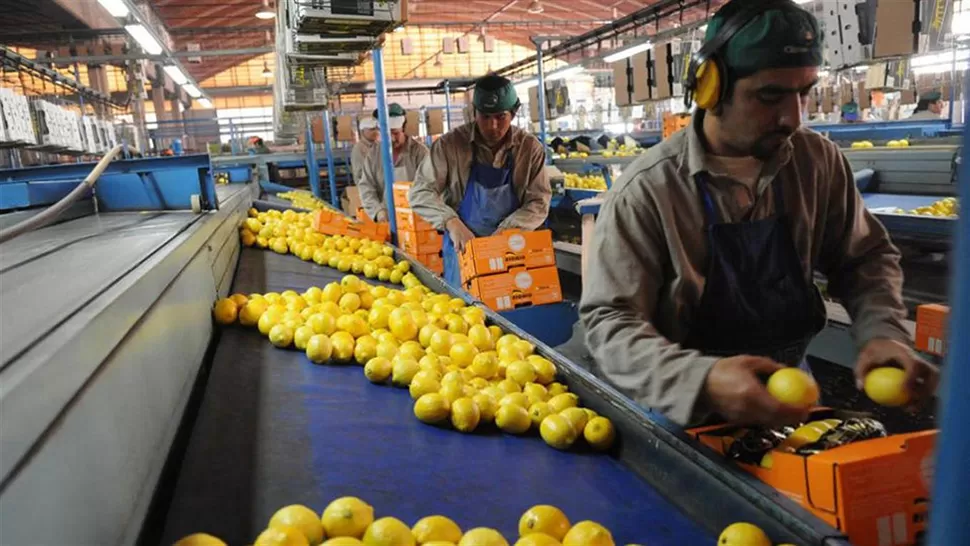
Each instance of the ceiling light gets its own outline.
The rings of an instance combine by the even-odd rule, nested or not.
[[[531,14],[540,14],[544,12],[544,8],[539,0],[533,0],[529,6],[527,11]]]
[[[271,71],[266,62],[264,62],[264,67],[262,71],[262,77],[267,78],[271,78],[273,75],[272,71]]]
[[[403,25],[395,28],[394,31],[396,33],[404,32],[406,30],[404,26]]]
[[[584,67],[580,66],[571,66],[553,72],[549,74],[545,77],[545,81],[553,81],[567,78],[573,75],[575,75],[584,71]]]
[[[139,45],[141,49],[150,55],[158,55],[162,53],[163,47],[158,41],[148,30],[144,25],[138,24],[126,25],[125,29]]]
[[[198,99],[203,96],[197,86],[193,84],[187,84],[182,86],[182,88],[189,96],[193,98]]]
[[[169,76],[175,84],[180,85],[187,83],[188,79],[179,66],[171,65],[164,66],[164,70]]]
[[[211,109],[213,105],[210,99],[204,97],[199,99],[198,98],[199,105],[206,109]]]
[[[626,48],[617,52],[612,53],[603,58],[606,63],[611,63],[622,60],[652,48],[653,44],[649,42],[645,42],[637,45]]]
[[[263,0],[263,6],[255,14],[255,18],[266,20],[275,18],[276,14],[274,10],[269,7],[268,0]]]
[[[801,5],[809,3],[813,1],[814,0],[794,0],[795,3]]]
[[[120,18],[126,17],[129,15],[130,11],[124,0],[98,0],[98,3],[108,11],[110,15]]]

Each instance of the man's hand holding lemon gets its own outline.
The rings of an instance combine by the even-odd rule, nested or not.
[[[905,405],[910,409],[916,409],[923,403],[934,395],[939,379],[939,369],[921,358],[907,345],[891,339],[877,338],[868,341],[859,354],[855,369],[857,386],[860,390],[864,389],[869,397],[884,405]],[[895,375],[879,368],[901,369],[904,373],[902,389],[905,393],[887,392],[898,390],[898,386],[893,386]]]

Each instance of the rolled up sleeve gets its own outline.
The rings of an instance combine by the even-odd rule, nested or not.
[[[520,207],[501,222],[496,231],[515,228],[527,230],[535,230],[543,224],[548,216],[551,198],[551,188],[545,168],[545,157],[543,147],[536,141],[530,155],[528,172]]]
[[[447,221],[458,216],[456,211],[446,204],[443,197],[443,192],[448,182],[449,160],[441,138],[432,147],[429,155],[421,162],[409,193],[409,201],[413,210],[426,221],[430,223],[438,230],[444,231]]]
[[[903,324],[908,312],[902,298],[903,274],[900,264],[901,254],[893,244],[885,227],[867,210],[854,182],[850,165],[833,144],[830,150],[831,185],[825,221],[824,241],[819,259],[819,269],[829,278],[828,292],[842,302],[853,321],[851,332],[855,341],[860,348],[872,339],[883,338],[911,344],[911,336]]]
[[[362,178],[358,183],[358,188],[361,204],[368,216],[374,220],[378,220],[378,214],[382,211],[386,211],[382,192],[378,180],[378,176],[384,173],[378,173],[376,165],[380,152],[380,148],[374,148],[364,161],[363,174]]]
[[[580,308],[580,316],[587,333],[587,343],[602,375],[623,393],[642,405],[660,412],[680,424],[695,422],[704,416],[698,402],[708,373],[717,359],[686,349],[664,337],[651,322],[663,283],[667,249],[656,203],[640,188],[631,188],[635,182],[608,193],[596,222]]]

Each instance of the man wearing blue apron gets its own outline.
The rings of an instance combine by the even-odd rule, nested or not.
[[[508,229],[534,230],[543,224],[548,214],[551,190],[545,171],[545,149],[534,136],[511,125],[520,105],[514,86],[506,79],[495,75],[482,78],[476,83],[473,98],[475,120],[444,135],[432,146],[430,156],[421,165],[409,195],[409,200],[414,211],[440,231],[444,231],[443,254],[445,280],[455,287],[461,287],[457,253],[473,238],[487,236]]]
[[[608,193],[597,220],[580,311],[596,372],[642,405],[656,409],[681,424],[693,424],[715,416],[737,423],[774,425],[801,421],[806,412],[779,402],[767,393],[762,379],[782,366],[801,366],[809,342],[826,324],[825,307],[812,281],[814,269],[829,277],[829,293],[842,301],[853,320],[852,333],[860,348],[856,378],[881,365],[898,365],[906,370],[912,398],[928,399],[937,384],[937,369],[913,354],[905,326],[900,256],[882,225],[867,212],[854,183],[852,171],[834,143],[800,125],[810,90],[816,85],[823,47],[816,18],[788,0],[731,0],[709,22],[705,44],[695,57],[687,84],[698,107],[690,125],[635,160]]]

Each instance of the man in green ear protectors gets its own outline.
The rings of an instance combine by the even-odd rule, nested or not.
[[[816,18],[790,0],[731,0],[716,13],[708,25],[705,43],[693,59],[686,85],[698,107],[689,126],[641,155],[607,193],[597,221],[579,312],[596,373],[641,404],[661,412],[681,424],[697,423],[716,416],[729,422],[770,425],[804,420],[807,411],[778,402],[764,388],[763,378],[784,366],[803,366],[807,344],[826,324],[825,307],[811,279],[817,269],[829,278],[829,294],[841,300],[853,320],[852,333],[860,349],[855,372],[860,381],[869,370],[883,365],[904,368],[913,401],[927,400],[936,389],[938,370],[914,354],[903,322],[907,312],[902,300],[900,256],[882,225],[867,211],[855,186],[851,168],[834,143],[801,125],[810,90],[815,86],[822,57],[821,36]]]

